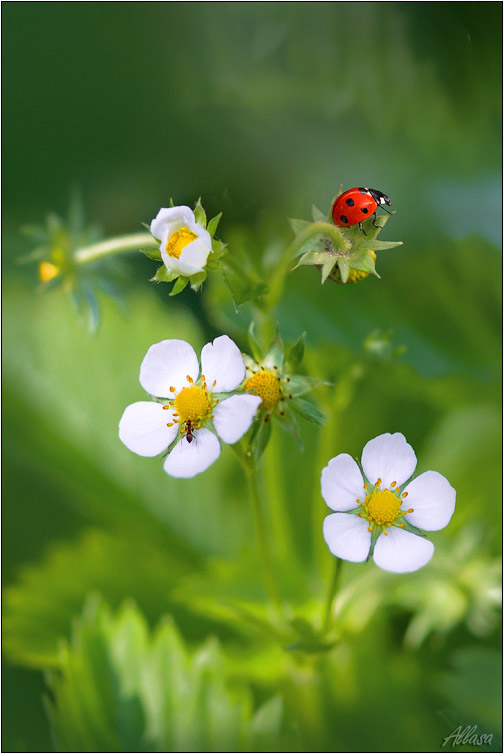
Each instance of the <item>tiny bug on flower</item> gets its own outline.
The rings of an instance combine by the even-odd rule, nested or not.
[[[377,207],[380,206],[387,211],[385,205],[392,205],[389,197],[379,190],[364,188],[366,187],[356,187],[343,192],[335,201],[332,208],[332,218],[336,226],[343,227],[349,227],[358,224],[360,229],[365,233],[362,225],[362,221],[373,216],[373,224],[377,227],[375,220]]]
[[[193,430],[193,425],[192,423],[189,419],[186,423],[186,437],[187,441],[189,444],[193,441],[194,437]]]

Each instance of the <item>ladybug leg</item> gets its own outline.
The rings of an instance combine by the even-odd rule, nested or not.
[[[367,234],[362,225],[362,222],[359,222],[358,225],[359,225],[359,229],[367,236]]]
[[[382,225],[376,223],[377,215],[376,217],[376,212],[375,212],[372,217],[373,217],[373,224],[375,228],[382,228]]]

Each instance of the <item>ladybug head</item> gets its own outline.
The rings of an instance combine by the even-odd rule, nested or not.
[[[382,192],[378,190],[372,189],[367,189],[372,196],[378,205],[382,205],[385,204],[391,206],[391,201],[387,195]]]

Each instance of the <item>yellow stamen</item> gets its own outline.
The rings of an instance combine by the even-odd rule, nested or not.
[[[178,230],[173,232],[166,244],[165,251],[171,257],[178,259],[185,247],[196,239],[197,235],[191,231],[186,227],[182,227]]]
[[[404,492],[403,494],[402,492],[402,497],[405,498],[408,496],[408,492]]]

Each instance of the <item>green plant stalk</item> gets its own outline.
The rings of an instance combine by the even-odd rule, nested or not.
[[[157,248],[160,246],[150,233],[138,233],[113,238],[84,247],[76,250],[74,256],[74,263],[79,266],[87,264],[109,256],[131,251],[135,251],[140,249]]]
[[[248,492],[252,510],[256,535],[259,546],[264,583],[267,595],[271,604],[275,609],[277,613],[281,613],[282,604],[274,573],[273,564],[265,519],[261,503],[261,497],[259,489],[257,471],[255,464],[248,461],[243,461],[242,463],[245,473]]]
[[[331,626],[332,610],[334,601],[339,590],[341,579],[342,566],[344,561],[337,557],[335,557],[332,577],[330,582],[323,614],[322,625],[322,635],[325,636],[328,632]]]

